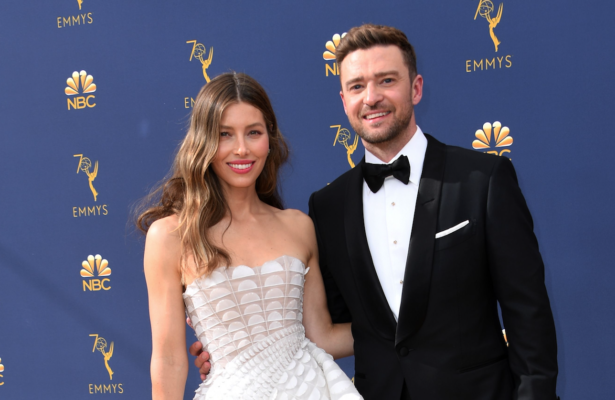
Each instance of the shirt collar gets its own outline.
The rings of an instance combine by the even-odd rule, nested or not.
[[[423,166],[427,145],[427,139],[419,126],[417,129],[415,133],[412,137],[400,151],[390,162],[391,163],[398,159],[401,155],[405,155],[408,157],[410,165],[410,182],[417,184],[419,184]],[[365,150],[365,162],[375,164],[386,164],[366,149]]]

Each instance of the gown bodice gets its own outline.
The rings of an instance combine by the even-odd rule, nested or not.
[[[351,382],[327,353],[305,338],[305,332],[302,323],[304,276],[309,270],[299,259],[289,256],[282,256],[259,267],[236,266],[216,269],[208,276],[197,279],[187,286],[183,295],[186,309],[198,338],[210,355],[211,371],[197,391],[196,399],[339,399],[348,400],[360,398]]]

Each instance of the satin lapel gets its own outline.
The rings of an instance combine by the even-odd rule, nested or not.
[[[420,181],[408,255],[404,278],[404,283],[395,342],[397,344],[418,331],[424,321],[428,304],[438,214],[445,162],[445,146],[431,136],[427,135],[428,143],[422,174]]]
[[[380,284],[369,249],[365,229],[363,215],[363,198],[362,194],[363,180],[361,169],[364,162],[363,159],[353,170],[350,177],[346,193],[345,204],[344,220],[347,248],[355,284],[364,310],[374,330],[388,340],[393,340],[396,322]]]

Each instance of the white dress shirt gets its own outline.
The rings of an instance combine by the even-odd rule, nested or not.
[[[373,193],[364,181],[363,188],[363,206],[364,224],[369,248],[380,283],[393,314],[398,319],[402,293],[404,276],[420,179],[427,147],[427,140],[421,129],[417,126],[417,130],[411,139],[390,162],[394,161],[402,155],[407,155],[410,165],[410,182],[406,185],[392,176],[386,178],[383,185],[378,192]],[[365,154],[365,162],[375,164],[385,164],[366,149]]]

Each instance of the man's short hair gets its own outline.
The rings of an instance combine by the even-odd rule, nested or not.
[[[412,79],[416,76],[417,72],[415,51],[404,33],[396,28],[382,25],[366,24],[351,28],[344,37],[336,49],[336,61],[339,67],[345,57],[356,50],[369,48],[380,45],[392,45],[396,46],[401,50],[405,63],[409,70]]]

